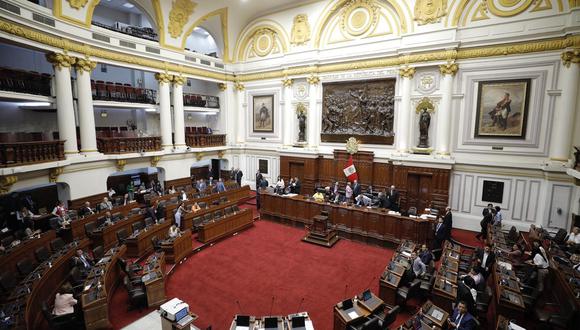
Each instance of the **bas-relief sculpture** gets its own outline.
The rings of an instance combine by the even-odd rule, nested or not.
[[[311,33],[307,15],[305,14],[299,14],[294,17],[293,25],[291,33],[291,44],[298,45],[302,45],[309,41]]]
[[[170,11],[169,16],[169,20],[168,31],[172,38],[177,38],[182,35],[183,29],[189,18],[193,12],[197,4],[190,0],[175,0]]]
[[[329,83],[323,84],[323,106],[321,140],[325,142],[342,142],[352,135],[363,143],[392,144],[393,140],[395,79],[390,79],[349,82]]]
[[[414,18],[418,23],[420,25],[439,22],[440,18],[446,15],[447,9],[447,0],[417,0],[415,4],[414,11]]]

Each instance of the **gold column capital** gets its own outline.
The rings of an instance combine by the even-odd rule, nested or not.
[[[74,66],[78,72],[89,72],[89,73],[96,68],[97,64],[97,62],[86,59],[80,58],[76,58],[76,60],[74,64]]]
[[[63,68],[69,68],[76,62],[76,58],[65,54],[57,53],[47,53],[46,56],[47,61],[52,64],[55,68],[59,69],[59,70]]]
[[[576,64],[580,63],[580,49],[573,49],[575,50],[567,51],[563,52],[561,56],[562,61],[564,66],[568,68],[569,68],[572,63]]]
[[[4,176],[0,176],[0,194],[6,194],[14,184],[18,181],[18,177],[15,175],[8,175]]]
[[[157,165],[161,158],[161,156],[153,156],[150,161],[151,166],[153,167],[157,167]]]
[[[227,90],[227,83],[218,83],[218,87],[222,92]]]
[[[239,81],[236,80],[234,83],[234,86],[235,90],[239,91],[240,92],[245,90],[245,88],[244,84]]]
[[[399,75],[404,78],[407,78],[412,79],[416,71],[416,70],[414,67],[406,66],[399,69]]]
[[[126,166],[127,162],[127,160],[123,159],[118,159],[116,162],[116,167],[119,172],[123,171],[125,166]]]
[[[172,75],[171,75],[167,73],[156,73],[155,75],[155,79],[160,83],[170,83],[172,80]]]
[[[291,87],[293,84],[294,80],[289,78],[285,77],[286,78],[282,80],[282,83],[284,87]]]
[[[63,167],[57,167],[53,168],[50,168],[49,171],[49,182],[54,183],[58,181],[58,177],[63,173],[64,169]]]
[[[458,66],[459,65],[454,62],[448,62],[448,63],[440,65],[439,67],[441,75],[449,75],[454,76],[457,72],[459,68]]]
[[[172,81],[174,84],[183,86],[185,84],[186,80],[186,78],[180,75],[173,75],[172,77]]]
[[[316,85],[320,82],[320,78],[316,75],[312,74],[308,77],[307,78],[307,82],[311,85]]]

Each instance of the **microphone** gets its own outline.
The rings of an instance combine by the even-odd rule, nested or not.
[[[370,280],[365,288],[370,289],[370,286],[372,282],[376,279],[376,274],[371,280],[371,282]]]
[[[300,302],[296,311],[297,314],[300,310],[301,305],[302,307],[302,303],[303,303],[305,298],[303,296]]]
[[[349,285],[347,283],[345,286],[344,299],[348,298],[347,297],[347,290]]]
[[[242,310],[241,306],[238,299],[237,301],[236,299],[236,303],[239,309],[240,313],[240,314],[244,314]]]
[[[270,309],[269,315],[272,315],[272,311],[275,299],[275,296],[272,296],[271,308]]]

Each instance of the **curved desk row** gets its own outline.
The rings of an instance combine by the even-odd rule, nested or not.
[[[243,209],[239,211],[218,220],[213,220],[205,224],[201,225],[198,234],[198,240],[203,243],[206,243],[217,240],[253,225],[253,212],[249,209]]]
[[[56,238],[56,233],[54,230],[50,230],[32,238],[23,241],[19,244],[9,249],[2,255],[0,255],[0,263],[1,267],[0,272],[8,272],[6,271],[17,273],[16,263],[27,258],[35,261],[34,251],[40,247],[44,247],[50,251],[50,242]]]

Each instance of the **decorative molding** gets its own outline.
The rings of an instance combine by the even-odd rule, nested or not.
[[[49,171],[48,175],[49,177],[49,182],[54,183],[58,181],[58,177],[64,172],[64,168],[62,167],[57,167],[53,168],[50,168]]]
[[[499,17],[510,17],[515,16],[525,11],[535,0],[487,0],[487,7],[492,14]]]
[[[416,70],[414,67],[406,66],[399,69],[399,75],[404,78],[412,79],[416,71]]]
[[[282,81],[283,86],[286,87],[291,87],[293,85],[294,81],[295,80],[285,77]]]
[[[172,81],[173,76],[167,73],[156,73],[155,75],[155,79],[160,83],[168,83]]]
[[[301,102],[298,102],[296,105],[296,114],[299,115],[306,114],[308,110],[305,104]]]
[[[184,26],[186,25],[188,21],[190,16],[192,15],[197,4],[190,0],[175,0],[170,11],[169,16],[168,32],[172,38],[177,38],[182,35]],[[163,31],[159,31],[160,34],[165,32]]]
[[[70,7],[71,7],[78,10],[84,8],[88,2],[90,0],[67,0],[67,2],[69,2]],[[58,1],[60,0],[55,0]]]
[[[79,73],[86,72],[90,73],[91,72],[96,68],[97,64],[95,61],[90,61],[89,59],[77,58],[74,64],[74,66]]]
[[[234,82],[234,89],[238,91],[239,92],[244,91],[245,89],[245,88],[244,84],[237,80],[235,81]]]
[[[123,171],[125,166],[126,166],[127,162],[127,160],[123,159],[118,159],[116,162],[116,167],[119,172]]]
[[[218,83],[218,87],[221,92],[222,90],[222,92],[227,90],[227,83]]]
[[[60,70],[63,68],[69,68],[75,63],[76,59],[76,58],[65,54],[55,53],[49,53],[45,56],[47,60],[47,61],[53,65],[53,67],[58,68],[56,69]]]
[[[223,150],[218,150],[217,155],[219,159],[222,159],[225,153],[225,151]]]
[[[201,161],[203,159],[204,153],[202,152],[196,152],[195,155],[197,161]]]
[[[294,45],[302,45],[306,43],[310,40],[310,36],[311,32],[307,14],[299,14],[294,17],[293,22],[291,33],[291,39],[290,43]]]
[[[90,28],[92,24],[92,19],[95,8],[99,4],[100,0],[91,0],[88,6],[85,10],[85,16],[81,19],[69,16],[63,15],[62,7],[65,1],[61,0],[53,0],[53,11],[54,17],[58,18],[70,23],[88,28]],[[80,8],[75,8],[71,2],[79,2],[84,1],[88,2],[88,0],[68,0],[71,8],[78,10]],[[85,4],[83,7],[87,6]]]
[[[340,30],[346,35],[355,36],[359,36],[364,34],[375,27],[378,21],[379,15],[379,8],[375,5],[374,0],[351,0],[344,5],[340,15]]]
[[[431,113],[434,113],[435,111],[435,107],[431,99],[427,97],[423,97],[417,105],[415,109],[415,110],[417,114],[421,112],[424,108],[427,112]]]
[[[4,194],[8,193],[12,186],[18,181],[18,177],[15,175],[7,175],[5,176],[0,176],[0,194]]]
[[[222,57],[225,64],[230,62],[229,45],[228,20],[228,7],[224,7],[213,11],[206,14],[196,20],[183,35],[182,39],[181,48],[182,50],[185,49],[188,37],[190,36],[194,29],[210,18],[214,16],[219,15],[221,23],[221,29],[224,46]]]
[[[419,25],[422,25],[439,22],[441,18],[447,15],[447,0],[418,0],[415,2],[414,13],[414,20],[418,22]]]
[[[574,51],[567,51],[562,53],[561,56],[562,61],[564,66],[568,68],[570,67],[571,63],[577,64],[580,63],[580,48],[576,49],[572,50]]]
[[[180,75],[174,75],[173,74],[172,79],[173,84],[181,86],[183,86],[187,79],[184,77]]]
[[[320,78],[316,75],[312,74],[306,79],[308,83],[308,84],[312,85],[316,85],[320,82]]]
[[[160,162],[161,156],[153,156],[152,158],[151,156],[150,163],[152,167],[157,167],[159,160]]]
[[[458,64],[457,64],[454,62],[448,62],[448,63],[440,65],[439,67],[441,75],[449,75],[453,76],[457,73],[458,69]]]

